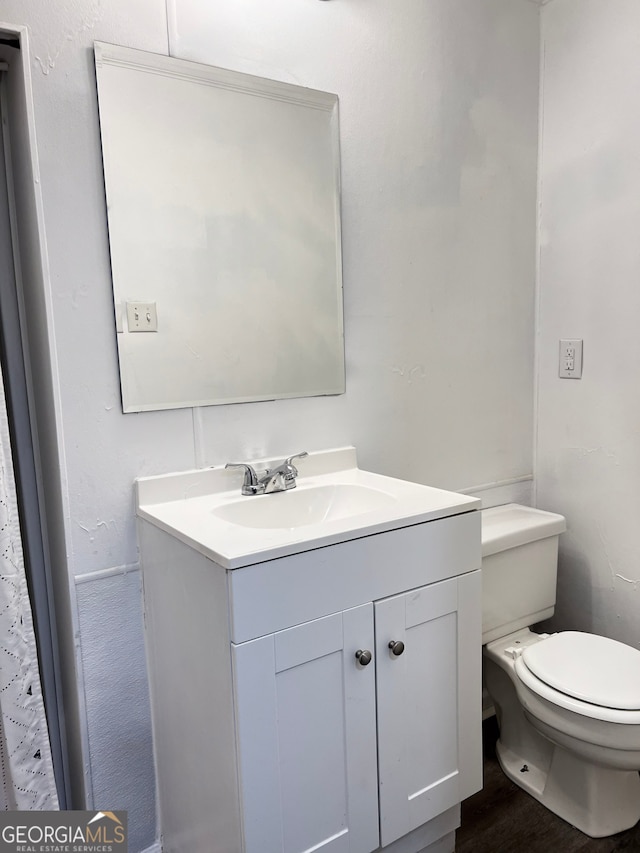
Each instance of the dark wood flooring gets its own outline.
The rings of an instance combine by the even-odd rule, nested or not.
[[[500,768],[495,755],[495,742],[498,737],[494,718],[484,723],[485,760],[484,765],[484,788],[462,804],[462,827],[456,832],[456,853],[624,853],[640,853],[640,823],[630,830],[604,839],[591,839],[553,814],[508,779]]]

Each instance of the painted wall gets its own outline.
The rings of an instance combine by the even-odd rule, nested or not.
[[[537,6],[527,0],[383,0],[318,2],[314,0],[243,0],[214,4],[199,0],[154,0],[80,0],[72,4],[43,4],[37,0],[2,0],[1,18],[29,27],[41,184],[48,251],[52,328],[57,366],[54,378],[62,475],[58,509],[65,522],[64,541],[55,558],[67,563],[72,582],[88,800],[101,808],[129,808],[133,831],[132,850],[140,850],[154,839],[153,787],[132,491],[134,477],[226,461],[354,443],[363,467],[453,489],[479,487],[531,476],[539,33]],[[94,39],[180,56],[340,94],[347,389],[345,396],[127,415],[121,414],[92,53]]]
[[[77,725],[69,713],[82,754],[76,764],[88,806],[129,809],[131,850],[148,848],[156,836],[154,771],[150,750],[150,726],[136,547],[119,548],[126,527],[131,541],[132,521],[118,528],[112,520],[113,509],[121,505],[120,516],[132,516],[132,487],[122,488],[119,481],[134,477],[131,466],[136,455],[141,468],[193,465],[191,415],[185,411],[180,432],[175,417],[127,421],[119,411],[119,393],[111,296],[92,51],[94,37],[166,53],[167,48],[165,7],[157,0],[111,3],[106,14],[101,1],[50,5],[31,0],[26,3],[3,0],[0,9],[1,22],[28,27],[38,164],[36,177],[46,235],[42,273],[25,268],[31,353],[35,376],[34,386],[43,420],[38,422],[43,457],[48,519],[55,533],[50,540],[54,573],[69,604],[61,613],[66,690],[76,681]],[[31,264],[39,247],[32,245]],[[27,195],[22,180],[21,201]],[[75,666],[77,679],[68,676]]]
[[[198,414],[200,459],[207,464],[298,448],[357,443],[363,466],[437,485],[462,488],[531,473],[533,312],[538,73],[538,9],[530,3],[507,0],[440,2],[371,0],[364,10],[359,3],[239,0],[231,4],[211,4],[201,0],[169,0],[170,47],[172,55],[339,93],[341,126],[347,378],[347,395],[336,398],[200,410]]]
[[[562,537],[559,573],[559,598],[555,621],[558,626],[598,632],[640,647],[640,547],[637,534],[640,506],[640,405],[638,391],[640,343],[635,322],[640,314],[640,116],[635,106],[640,83],[640,57],[637,34],[640,30],[640,5],[634,0],[554,0],[542,10],[544,116],[541,140],[541,217],[537,445],[537,504],[566,514],[570,531]],[[581,381],[557,379],[558,339],[568,337],[584,338],[584,373]]]

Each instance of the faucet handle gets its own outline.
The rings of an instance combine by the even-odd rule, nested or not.
[[[243,495],[255,495],[258,488],[258,478],[254,469],[250,464],[244,463],[227,463],[224,469],[235,468],[240,468],[244,469],[244,479],[241,491]]]
[[[307,450],[288,457],[269,473],[275,474],[276,473],[282,477],[285,489],[296,488],[296,478],[298,475],[298,470],[292,462],[293,459],[302,458],[308,456]]]
[[[289,467],[297,476],[297,470],[293,464],[292,465],[292,460],[298,458],[303,458],[309,455],[307,451],[302,452],[298,453],[291,456],[287,457],[283,465]]]

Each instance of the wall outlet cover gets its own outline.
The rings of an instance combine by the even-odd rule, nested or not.
[[[583,353],[583,339],[561,339],[559,343],[559,378],[581,379],[582,375]]]

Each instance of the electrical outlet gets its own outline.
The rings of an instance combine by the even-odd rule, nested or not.
[[[559,378],[565,378],[580,379],[582,375],[583,347],[583,341],[580,339],[561,339],[559,343]]]
[[[126,309],[128,328],[128,332],[158,332],[156,303],[138,302],[126,302]]]

